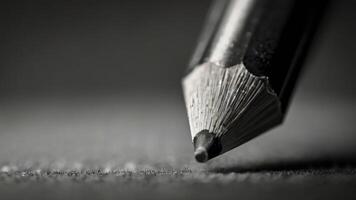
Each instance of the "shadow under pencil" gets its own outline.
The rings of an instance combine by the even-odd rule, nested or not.
[[[323,157],[308,159],[299,159],[284,161],[266,161],[262,163],[254,164],[247,166],[216,167],[209,169],[209,172],[218,173],[236,173],[259,172],[288,172],[292,171],[305,172],[309,172],[313,174],[328,174],[333,173],[340,172],[348,174],[356,174],[356,159],[345,156],[346,157],[333,158],[327,157]]]

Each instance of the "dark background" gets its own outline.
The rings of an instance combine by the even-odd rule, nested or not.
[[[206,1],[90,1],[2,1],[1,6],[0,20],[1,27],[0,36],[1,70],[2,92],[15,93],[56,93],[60,94],[70,92],[79,94],[84,93],[92,94],[105,91],[116,94],[120,92],[158,92],[165,91],[173,93],[180,93],[180,79],[195,45],[205,14],[210,3]],[[354,1],[331,1],[329,11],[324,24],[322,35],[318,38],[319,42],[311,59],[312,70],[319,71],[320,75],[314,76],[315,82],[307,88],[309,93],[333,92],[352,93],[353,78],[340,78],[348,74],[354,74],[353,57],[355,49],[353,36],[356,30],[353,10],[355,6]],[[335,84],[326,84],[332,79]]]
[[[285,122],[282,126],[204,165],[197,165],[192,158],[192,148],[182,95],[180,82],[192,53],[210,1],[92,1],[1,1],[0,10],[0,165],[22,165],[31,167],[35,163],[46,166],[56,163],[64,163],[69,167],[86,161],[95,166],[114,165],[120,167],[140,165],[144,167],[161,166],[175,168],[189,167],[200,169],[225,167],[232,170],[246,168],[263,168],[270,165],[275,166],[303,163],[309,165],[320,163],[354,163],[356,150],[356,126],[355,122],[356,60],[356,2],[347,0],[331,1],[306,63],[305,75],[301,79]]]
[[[30,93],[34,92],[43,94],[54,93],[84,93],[107,92],[116,94],[120,92],[130,92],[134,90],[139,93],[143,91],[152,92],[168,91],[174,93],[180,93],[180,79],[195,45],[207,9],[210,1],[90,1],[32,1],[24,2],[10,1],[1,5],[1,80],[3,84],[2,89],[8,92]]]

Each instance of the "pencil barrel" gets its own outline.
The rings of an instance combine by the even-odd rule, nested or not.
[[[219,1],[219,0],[214,3],[194,54],[189,67],[190,71],[196,67],[204,63],[212,63],[218,66],[226,68],[230,67],[243,63],[250,72],[255,75],[268,77],[273,90],[281,99],[283,110],[285,110],[288,104],[289,98],[292,92],[305,56],[317,23],[325,6],[326,1],[318,0],[309,1],[303,0],[227,0]]]

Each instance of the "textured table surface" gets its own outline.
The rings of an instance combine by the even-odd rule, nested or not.
[[[180,170],[147,168],[145,165],[145,170],[133,169],[134,163],[127,163],[126,168],[118,169],[114,167],[95,168],[85,169],[81,168],[69,169],[64,168],[50,169],[21,170],[13,172],[10,166],[10,171],[3,165],[0,177],[0,192],[3,199],[115,199],[119,198],[132,199],[216,199],[222,198],[229,199],[351,199],[355,198],[356,177],[355,170],[344,168],[300,170],[267,171],[255,172],[233,172],[221,173],[184,169]]]
[[[235,198],[248,199],[286,199],[324,199],[347,198],[351,199],[355,197],[356,175],[352,160],[354,139],[351,122],[353,105],[343,102],[333,107],[334,103],[327,102],[314,104],[309,100],[307,105],[303,100],[297,98],[284,125],[206,164],[197,164],[192,157],[192,150],[183,104],[178,96],[159,96],[148,99],[129,96],[129,100],[110,96],[103,98],[84,97],[62,99],[58,98],[24,99],[18,97],[2,102],[0,153],[0,194],[7,199],[39,198],[56,199],[114,199],[118,197],[149,199],[165,198],[178,199],[186,198],[195,199]],[[334,120],[333,114],[338,112],[348,120]],[[326,130],[332,133],[337,131],[338,127],[346,127],[341,134],[327,134]],[[332,109],[324,110],[319,106],[326,106]],[[164,99],[163,103],[158,103],[159,99]],[[322,128],[327,123],[328,129]]]

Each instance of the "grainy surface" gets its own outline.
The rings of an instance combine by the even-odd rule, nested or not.
[[[178,97],[158,97],[165,102],[157,104],[157,97],[143,100],[149,104],[144,104],[142,98],[131,97],[129,102],[122,98],[111,97],[107,99],[90,98],[54,99],[49,98],[38,102],[33,99],[20,100],[16,98],[1,104],[2,115],[1,124],[2,138],[0,142],[0,194],[7,199],[107,199],[125,198],[130,199],[214,199],[218,198],[261,199],[333,199],[337,198],[350,199],[355,198],[356,172],[350,160],[354,151],[352,125],[348,125],[343,135],[327,135],[328,140],[323,139],[326,135],[321,131],[311,132],[327,122],[331,132],[344,125],[345,121],[333,120],[333,114],[338,112],[350,120],[354,114],[346,108],[352,108],[351,104],[342,103],[336,108],[326,103],[331,109],[323,110],[316,104],[305,104],[298,97],[284,126],[258,138],[228,153],[205,164],[196,164],[192,157],[193,148],[191,143],[183,104]],[[330,161],[344,157],[347,162],[334,165]],[[307,128],[299,128],[303,123]],[[314,115],[303,115],[310,112]],[[351,132],[347,134],[348,127]]]
[[[124,198],[129,199],[213,199],[219,198],[237,199],[354,199],[356,192],[356,171],[352,168],[313,169],[251,172],[239,172],[219,173],[210,171],[192,170],[188,168],[178,170],[164,168],[160,169],[150,168],[132,169],[136,167],[141,168],[133,163],[127,163],[125,168],[111,167],[87,168],[83,167],[69,168],[64,167],[56,169],[52,167],[46,168],[25,169],[21,168],[14,169],[14,166],[2,166],[0,177],[0,193],[7,199],[110,199]]]

